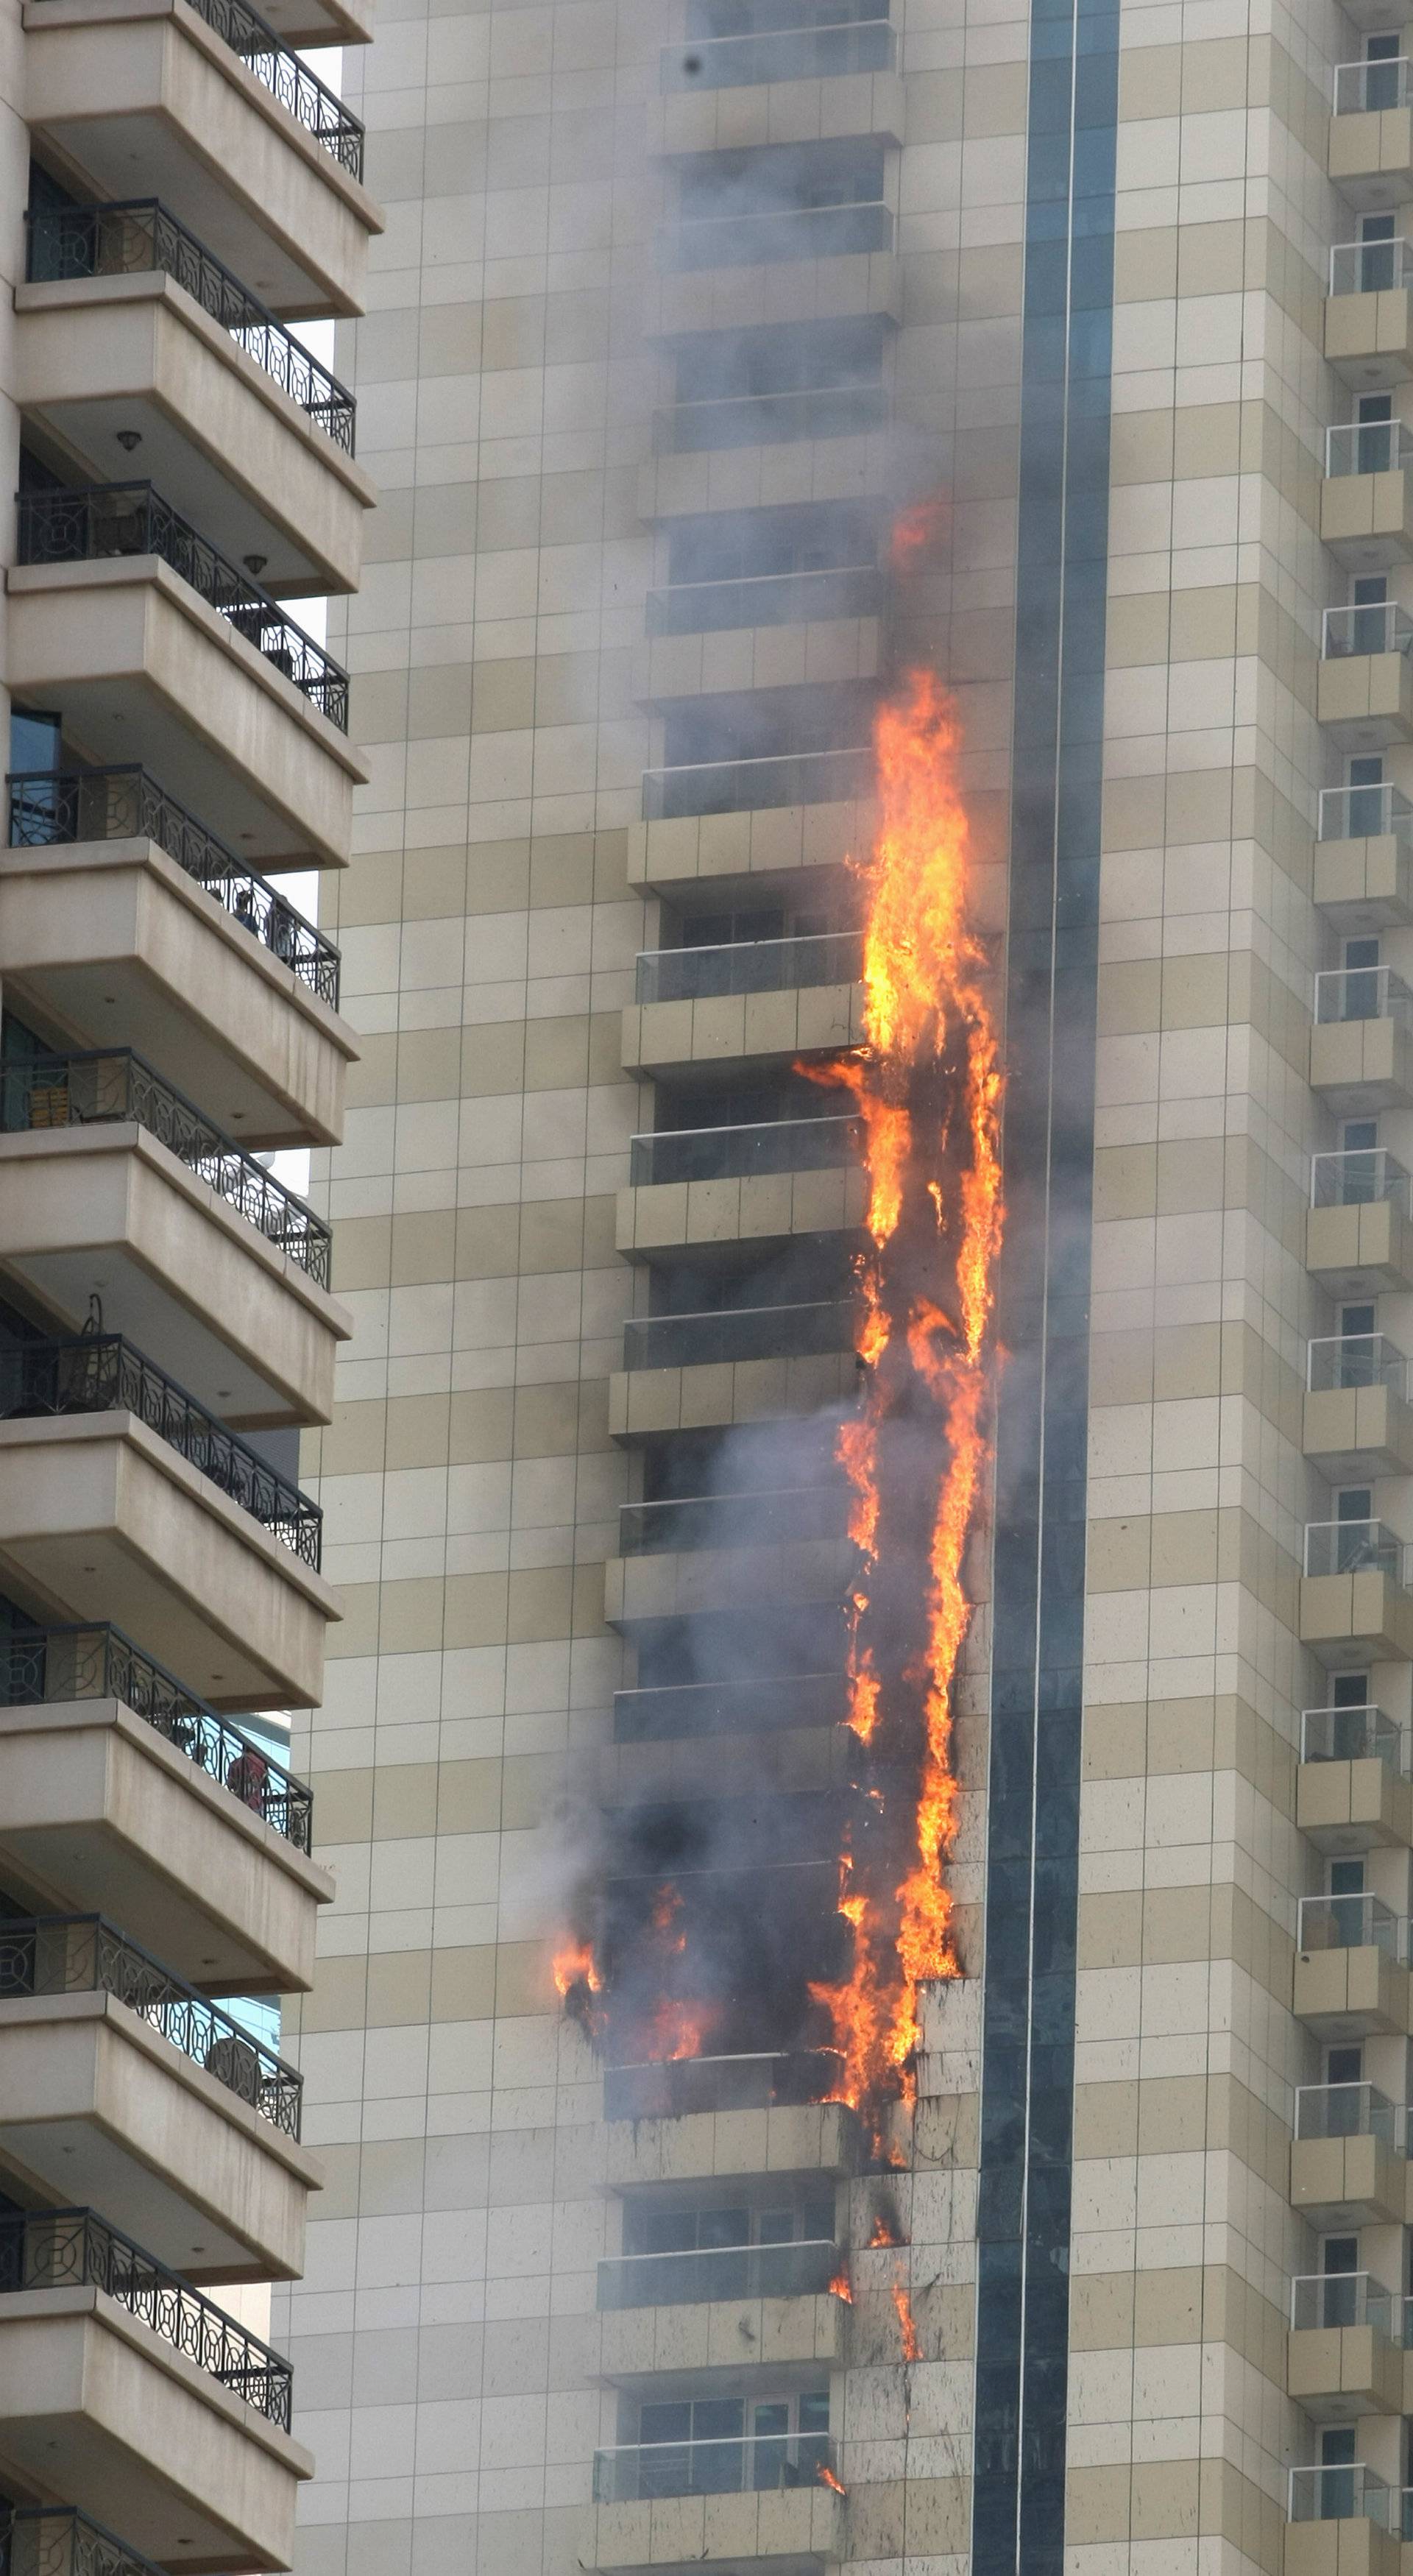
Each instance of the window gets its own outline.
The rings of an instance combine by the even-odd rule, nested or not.
[[[1399,104],[1399,58],[1402,41],[1397,33],[1379,33],[1366,37],[1364,58],[1366,67],[1364,79],[1362,106],[1367,113],[1396,108]]]

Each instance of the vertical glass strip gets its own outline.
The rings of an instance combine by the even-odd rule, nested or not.
[[[1007,1245],[999,1284],[999,1341],[1011,1355],[1000,1389],[979,2210],[973,2576],[1061,2576],[1064,2536],[1077,1880],[1102,717],[1105,647],[1118,14],[1111,1],[1032,0],[1020,470],[1015,715],[1009,881]]]

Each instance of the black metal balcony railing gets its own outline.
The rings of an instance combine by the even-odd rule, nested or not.
[[[203,537],[146,481],[19,494],[18,499],[18,551],[20,563],[31,567],[152,555],[165,563],[334,725],[348,731],[348,674],[280,608],[274,599]]]
[[[844,1491],[817,1486],[766,1493],[740,1493],[622,1504],[619,1509],[619,1544],[623,1555],[634,1555],[680,1549],[761,1546],[841,1539],[847,1535],[848,1506]]]
[[[144,1423],[308,1565],[317,1570],[321,1557],[322,1510],[194,1397],[119,1335],[95,1334],[0,1349],[0,1420],[126,1411]]]
[[[834,2051],[794,2050],[649,2061],[604,2069],[604,2118],[611,2121],[817,2104],[829,2099],[839,2080],[840,2060]]]
[[[891,70],[897,66],[897,37],[885,14],[875,17],[690,40],[660,52],[660,84],[663,92],[760,84]]]
[[[332,1235],[322,1219],[131,1049],[114,1050],[7,1060],[0,1064],[0,1132],[13,1133],[127,1122],[140,1125],[318,1285],[329,1287]]]
[[[848,1115],[824,1115],[739,1126],[669,1130],[634,1136],[630,1141],[630,1185],[635,1186],[828,1169],[853,1161],[862,1141],[861,1121]]]
[[[248,867],[140,767],[117,767],[9,774],[6,781],[9,801],[8,845],[13,848],[46,848],[86,842],[143,838],[152,840],[329,1007],[337,1009],[340,995],[340,957],[337,947],[263,878]]]
[[[846,2258],[837,2244],[822,2238],[746,2246],[626,2255],[599,2261],[597,2303],[600,2310],[731,2300],[824,2295],[843,2270]]]
[[[197,236],[155,198],[27,209],[27,282],[38,283],[162,272],[171,277],[344,453],[354,453],[355,398]]]
[[[183,2055],[286,2135],[299,2139],[303,2077],[216,2005],[98,1914],[0,1920],[0,2001],[88,1992],[106,1993],[141,2017]]]
[[[774,2492],[823,2484],[822,2471],[834,2468],[834,2447],[827,2433],[741,2435],[615,2446],[595,2452],[593,2486],[595,2501],[616,2503],[730,2494]]]
[[[771,810],[784,807],[850,800],[871,795],[874,782],[874,755],[869,747],[857,746],[826,750],[765,754],[667,766],[643,772],[643,817],[647,820],[677,819],[740,811]]]
[[[0,2294],[91,2286],[119,2303],[135,2318],[265,2418],[288,2432],[291,2418],[292,2378],[291,2365],[167,2266],[89,2208],[71,2208],[0,2216]]]
[[[284,1770],[264,1748],[220,1716],[110,1623],[9,1633],[0,1643],[0,1709],[117,1699],[297,1849],[307,1854],[312,1848],[312,1789]]]
[[[627,1371],[844,1353],[852,1345],[854,1308],[845,1301],[630,1318],[624,1330],[624,1364]]]
[[[197,12],[317,143],[355,179],[363,178],[364,127],[340,99],[281,39],[247,0],[191,0]]]
[[[635,1000],[639,1003],[743,995],[853,982],[861,972],[862,940],[858,931],[842,930],[764,940],[688,946],[639,953],[636,963]]]
[[[165,2576],[165,2572],[102,2525],[71,2507],[0,2507],[0,2576]]]
[[[740,1682],[711,1682],[638,1688],[614,1693],[614,1739],[621,1743],[776,1728],[830,1727],[843,1723],[848,1711],[848,1683],[841,1673],[766,1676]]]

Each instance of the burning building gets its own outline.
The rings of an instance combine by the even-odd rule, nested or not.
[[[667,0],[662,10],[397,5],[348,74],[387,219],[372,310],[335,353],[383,499],[362,601],[335,632],[371,777],[334,920],[362,1051],[344,1147],[314,1163],[355,1325],[336,1422],[308,1442],[345,1614],[323,1711],[302,1745],[341,1890],[314,1992],[291,2031],[330,2184],[311,2285],[280,2297],[315,2455],[300,2576],[390,2559],[422,2576],[824,2576],[1091,2576],[1391,2569],[1411,2478],[1402,2418],[1413,1688],[1413,1056],[1413,580],[1402,385],[1412,343],[1398,208],[1413,195],[1406,68],[1366,8],[1255,36],[1244,19],[891,0]]]

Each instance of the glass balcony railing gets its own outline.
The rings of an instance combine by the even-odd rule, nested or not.
[[[828,1169],[853,1161],[861,1140],[861,1122],[853,1117],[836,1115],[773,1121],[744,1126],[660,1131],[630,1139],[630,1186],[639,1186]]]
[[[18,506],[18,561],[36,567],[149,556],[164,563],[340,731],[348,730],[348,674],[319,643],[312,639],[246,571],[237,568],[145,481],[21,493]]]
[[[84,1992],[106,1993],[138,2015],[182,2054],[284,2134],[299,2139],[303,2077],[225,2012],[102,1917],[88,1914],[0,1920],[0,2001]]]
[[[859,565],[731,577],[708,581],[680,583],[649,592],[646,605],[647,632],[654,636],[692,634],[878,615],[884,602],[885,580],[876,562]]]
[[[1413,856],[1413,802],[1388,781],[1370,785],[1327,789],[1320,793],[1317,834],[1320,843],[1388,836],[1395,838],[1405,856]]]
[[[134,838],[151,839],[317,995],[337,1010],[340,990],[340,958],[337,946],[139,767],[107,767],[94,769],[10,774],[7,778],[10,848],[44,848]]]
[[[852,1348],[854,1308],[845,1302],[775,1306],[629,1319],[624,1332],[624,1366],[629,1371],[835,1354]]]
[[[1394,2532],[1396,2517],[1395,2499],[1387,2483],[1362,2462],[1338,2465],[1301,2467],[1290,2470],[1289,2520],[1294,2523],[1367,2519],[1387,2534]]]
[[[1322,632],[1322,659],[1334,660],[1413,651],[1413,617],[1392,601],[1332,607],[1324,610]]]
[[[1409,1174],[1385,1147],[1371,1147],[1318,1153],[1312,1157],[1312,1207],[1354,1206],[1391,1203],[1405,1216],[1409,1216]]]
[[[91,2287],[120,2303],[132,2317],[264,2417],[288,2432],[292,2406],[291,2365],[167,2266],[89,2208],[68,2208],[0,2216],[0,2295]]]
[[[14,1630],[0,1641],[0,1709],[117,1699],[296,1848],[308,1854],[312,1846],[313,1791],[281,1767],[268,1752],[197,1697],[114,1625]]]
[[[353,396],[201,240],[156,199],[35,207],[26,211],[27,283],[158,273],[169,275],[344,454],[354,452],[356,404]]]
[[[1346,63],[1336,67],[1334,78],[1334,108],[1336,115],[1371,113],[1400,108],[1408,105],[1410,65],[1407,57]]]
[[[838,2081],[839,2057],[833,2050],[797,2050],[656,2060],[605,2068],[604,2115],[607,2120],[635,2119],[813,2104],[828,2100]]]
[[[754,2434],[614,2447],[595,2452],[593,2479],[595,2501],[613,2503],[785,2490],[822,2484],[824,2470],[834,2471],[834,2447],[827,2433]]]
[[[111,1124],[139,1125],[316,1284],[328,1288],[332,1238],[326,1223],[133,1050],[117,1049],[72,1055],[8,1059],[0,1063],[0,1132],[13,1134]]]
[[[731,996],[853,982],[861,971],[862,940],[857,932],[847,930],[756,941],[681,947],[638,954],[636,965],[635,999],[639,1003]]]
[[[660,87],[665,92],[760,84],[895,69],[897,60],[897,35],[885,16],[693,40],[660,51]]]
[[[1413,457],[1413,435],[1401,420],[1382,422],[1355,422],[1327,427],[1325,475],[1333,480],[1405,469]]]
[[[1305,2332],[1367,2327],[1386,2342],[1402,2335],[1402,2301],[1367,2272],[1298,2276],[1292,2281],[1291,2330]]]
[[[881,381],[727,395],[686,401],[659,411],[654,415],[653,446],[657,453],[689,453],[756,445],[857,435],[887,426],[891,410],[891,392]]]
[[[844,1538],[849,1512],[844,1492],[817,1486],[778,1492],[719,1495],[623,1504],[619,1511],[619,1546],[625,1556],[677,1550],[788,1544]]]
[[[614,1695],[614,1739],[621,1743],[772,1729],[831,1727],[842,1723],[847,1715],[849,1696],[847,1679],[837,1672],[753,1679],[745,1682],[711,1682],[621,1690]]]
[[[841,749],[748,756],[650,769],[643,772],[643,817],[649,821],[855,800],[872,794],[875,756],[869,746]]]
[[[1369,1519],[1307,1523],[1305,1533],[1304,1572],[1309,1578],[1375,1571],[1401,1587],[1407,1584],[1409,1546],[1381,1520]]]
[[[1407,1732],[1375,1704],[1356,1707],[1344,1706],[1304,1710],[1301,1717],[1301,1760],[1311,1764],[1372,1759],[1380,1761],[1394,1776],[1409,1776],[1409,1746]]]
[[[1294,2133],[1297,2141],[1328,2141],[1370,2136],[1392,2153],[1400,2151],[1406,2132],[1406,2112],[1372,2084],[1363,2081],[1298,2087],[1296,2091]]]
[[[1372,1947],[1394,1962],[1406,1962],[1408,1926],[1378,1896],[1367,1892],[1321,1895],[1301,1899],[1298,1910],[1297,1945],[1303,1955]]]
[[[837,2243],[824,2239],[794,2240],[777,2243],[624,2255],[599,2261],[597,2302],[599,2310],[824,2295],[843,2271],[846,2258]]]
[[[1311,1392],[1336,1391],[1381,1386],[1406,1399],[1409,1392],[1410,1359],[1385,1334],[1320,1337],[1311,1341],[1308,1347],[1307,1385]]]
[[[0,2576],[166,2576],[164,2571],[101,2524],[69,2507],[38,2506],[0,2507]]]
[[[895,217],[891,208],[881,200],[849,200],[829,204],[765,208],[753,213],[727,213],[687,218],[665,239],[666,265],[685,271],[886,252],[892,249]]]
[[[1413,1027],[1413,991],[1392,967],[1380,966],[1327,970],[1315,977],[1315,1019],[1321,1025],[1391,1019],[1406,1028]]]
[[[1330,295],[1378,293],[1402,288],[1410,281],[1409,243],[1400,237],[1393,240],[1359,241],[1333,246],[1330,255]]]

